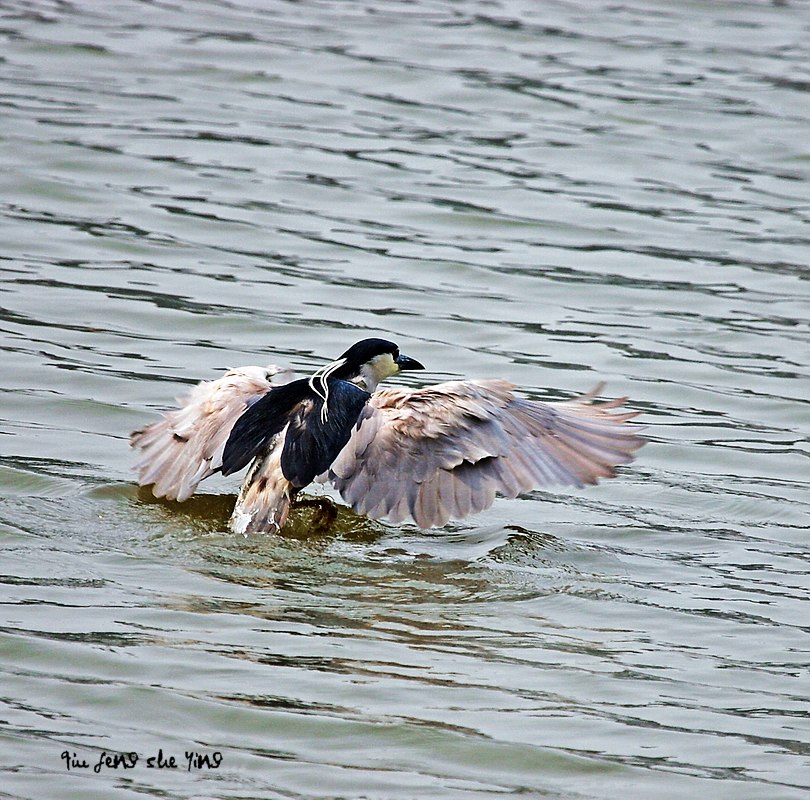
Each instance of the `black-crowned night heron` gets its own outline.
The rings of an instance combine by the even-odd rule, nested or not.
[[[624,404],[625,397],[596,405],[592,401],[602,386],[579,398],[562,402],[537,402],[515,396],[513,384],[498,379],[451,381],[420,389],[392,388],[377,390],[379,382],[402,371],[424,369],[420,363],[400,353],[395,343],[377,338],[362,340],[308,378],[296,379],[290,370],[250,366],[231,370],[218,380],[200,383],[161,420],[131,434],[131,445],[140,452],[136,467],[141,485],[153,484],[153,495],[184,502],[203,479],[219,471],[226,476],[250,465],[230,521],[231,529],[243,533],[281,529],[296,495],[315,479],[331,481],[344,500],[359,514],[396,523],[411,517],[420,528],[440,526],[490,507],[497,493],[510,497],[551,484],[582,486],[615,474],[614,466],[632,461],[634,451],[644,443],[637,426],[626,424],[637,412],[608,413]]]

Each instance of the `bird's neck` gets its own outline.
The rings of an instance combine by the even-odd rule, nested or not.
[[[373,358],[369,361],[361,366],[357,374],[350,381],[368,393],[373,393],[376,389],[380,382],[398,373],[399,369],[390,353],[384,353]]]
[[[364,374],[362,373],[350,380],[350,382],[369,393],[373,393],[376,389],[380,381],[380,379],[369,370]]]

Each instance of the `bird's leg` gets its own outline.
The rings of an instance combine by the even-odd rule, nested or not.
[[[336,519],[338,515],[338,509],[334,502],[327,497],[293,499],[292,508],[313,508],[317,509],[313,519],[312,527],[317,530],[328,529]]]

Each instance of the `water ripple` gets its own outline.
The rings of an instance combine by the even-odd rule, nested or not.
[[[0,257],[0,341],[5,365],[0,430],[0,538],[5,596],[0,624],[7,761],[2,783],[9,798],[119,792],[177,797],[220,796],[458,798],[522,792],[545,797],[805,797],[809,487],[807,473],[808,283],[807,21],[798,3],[668,4],[415,2],[119,3],[115,6],[7,1],[0,12],[4,250]],[[505,377],[534,399],[570,398],[605,378],[610,396],[628,395],[648,426],[651,442],[617,480],[585,491],[534,491],[436,533],[372,522],[342,509],[333,530],[313,534],[305,513],[283,535],[235,539],[225,532],[238,481],[213,477],[208,492],[177,508],[133,487],[126,436],[196,381],[238,364],[279,362],[309,371],[364,334],[395,337],[430,367],[413,385],[462,376]],[[103,750],[223,751],[222,771],[83,774],[63,769],[59,754],[67,748],[95,761]]]

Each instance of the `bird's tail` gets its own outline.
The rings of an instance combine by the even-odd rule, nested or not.
[[[244,534],[273,531],[278,532],[286,522],[292,499],[293,490],[289,481],[284,477],[280,467],[281,447],[275,447],[265,454],[256,458],[252,463],[237,500],[229,525],[233,532]]]

